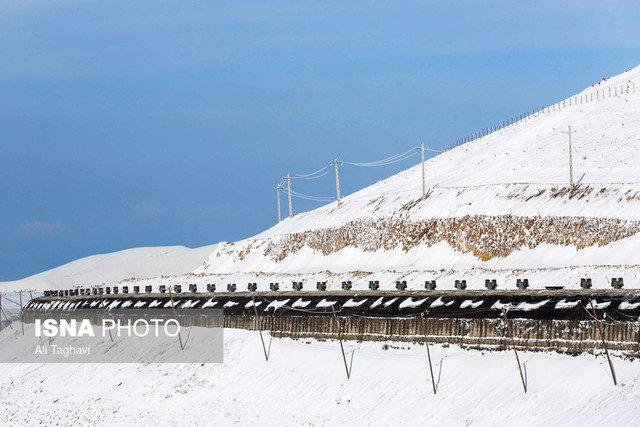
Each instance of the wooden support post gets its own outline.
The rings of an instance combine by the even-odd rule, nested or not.
[[[171,286],[169,286],[169,293],[171,304],[172,310],[175,317],[176,315],[176,310],[175,312],[174,302],[172,296],[171,290]],[[179,341],[181,350],[184,350],[183,343],[182,341],[180,332],[178,332]]]
[[[435,395],[437,391],[434,376],[430,354],[429,344],[428,339],[426,323],[426,318],[425,320],[424,315],[422,315],[423,326],[425,339],[425,343],[427,351],[429,365],[432,383],[434,395]]]
[[[252,299],[255,316],[256,321],[256,325],[258,329],[260,336],[266,361],[268,361],[268,355],[264,341],[261,329],[260,323],[260,319],[258,315],[257,308],[255,302],[254,295],[252,295]]]
[[[597,324],[602,341],[605,352],[609,365],[611,372],[614,385],[617,385],[617,381],[614,369],[609,355],[604,336],[601,326],[600,321],[597,316],[595,310],[595,308],[593,304],[593,300],[591,300],[590,303],[592,309],[593,315],[597,322]]]
[[[49,310],[50,315],[52,312],[52,297],[49,297],[49,303],[50,301]],[[48,338],[48,342],[50,346],[52,340],[50,335]]]
[[[99,294],[100,299],[103,310],[104,319],[107,315],[106,311],[106,308],[101,294]],[[109,333],[112,344],[113,343],[113,339],[111,331],[111,329],[109,329]]]
[[[525,393],[527,393],[527,388],[522,369],[521,365],[519,361],[519,357],[517,351],[512,333],[510,327],[508,320],[506,316],[506,312],[503,307],[502,313],[507,327],[508,334],[510,338],[515,355],[519,370],[522,382],[523,388]]]
[[[337,330],[338,336],[339,339],[342,352],[345,369],[347,377],[347,379],[350,379],[349,369],[348,368],[346,360],[346,357],[341,337],[341,330],[333,305],[331,306],[334,319]]]
[[[13,329],[10,322],[9,323],[9,319],[6,313],[2,307],[2,296],[0,293],[0,310],[4,316],[7,321],[10,328],[11,329]],[[2,329],[1,322],[2,324],[1,317],[0,316],[0,332]]]
[[[10,322],[8,317],[4,309],[0,307],[0,309],[2,312],[2,313],[7,321],[9,325],[10,329],[13,329]],[[0,318],[0,322],[1,324],[1,320]]]
[[[22,291],[20,291],[19,294],[20,315],[20,319],[22,332],[22,335],[24,335],[23,313],[22,300]]]

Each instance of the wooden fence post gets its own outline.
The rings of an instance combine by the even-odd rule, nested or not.
[[[20,318],[22,333],[22,335],[24,335],[24,331],[23,316],[22,297],[22,291],[20,291],[19,294],[20,313]]]
[[[522,369],[521,365],[519,361],[519,357],[517,351],[512,333],[510,327],[508,320],[506,316],[506,312],[504,308],[502,310],[503,315],[507,328],[508,334],[510,338],[514,351],[519,370],[522,382],[523,388],[525,393],[527,393],[527,388]]]
[[[427,351],[429,365],[432,383],[434,395],[435,395],[437,391],[434,376],[430,354],[429,344],[428,339],[426,323],[426,318],[425,320],[424,315],[422,315],[423,326],[425,338],[425,343]]]
[[[346,358],[342,341],[341,336],[341,330],[333,305],[331,306],[332,310],[333,316],[336,326],[342,352],[347,379],[350,379],[350,375],[346,360]]]
[[[99,294],[100,299],[103,310],[103,317],[105,318],[107,317],[106,308],[104,302],[102,298],[102,294]],[[113,343],[113,339],[111,331],[111,329],[109,329],[109,333],[111,342]]]
[[[256,323],[260,336],[266,361],[268,361],[268,355],[264,341],[261,329],[260,323],[260,319],[258,315],[257,308],[255,302],[254,295],[252,295],[252,299],[255,316]]]
[[[175,311],[174,302],[172,297],[171,286],[169,286],[169,293],[171,304],[172,309],[174,316],[177,316]],[[184,350],[183,343],[182,341],[180,332],[178,332],[179,341],[181,349],[182,350]]]
[[[602,341],[606,356],[608,361],[612,376],[614,384],[615,385],[617,385],[617,381],[614,369],[609,355],[605,340],[601,326],[600,321],[597,316],[595,310],[593,302],[591,299],[590,304],[592,309],[593,315],[596,320]]]

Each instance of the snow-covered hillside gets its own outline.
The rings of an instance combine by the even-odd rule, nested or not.
[[[146,247],[130,249],[108,254],[95,255],[80,259],[61,266],[18,281],[0,282],[0,291],[7,292],[22,290],[42,291],[48,289],[68,289],[80,285],[87,287],[105,284],[109,285],[127,278],[145,278],[166,275],[176,275],[188,273],[200,265],[217,246],[211,245],[193,249],[182,246],[160,247]]]
[[[453,276],[482,286],[484,277],[511,277],[519,274],[540,279],[532,287],[550,285],[555,273],[564,286],[577,287],[581,276],[595,277],[595,287],[605,287],[610,277],[626,276],[627,283],[639,286],[640,268],[640,113],[640,66],[616,77],[600,81],[569,99],[550,106],[523,120],[436,156],[426,162],[426,178],[429,196],[422,200],[422,168],[418,165],[344,198],[340,207],[335,202],[309,212],[299,214],[250,239],[220,244],[204,265],[195,271],[195,275],[222,274],[240,281],[249,279],[251,274],[262,272],[263,282],[287,280],[285,274],[297,275],[327,271],[335,273],[364,272],[380,275],[393,270],[422,279],[450,279],[445,288],[453,285]],[[574,181],[580,183],[572,192],[569,187],[569,148],[567,130],[572,129]],[[371,275],[352,276],[365,286]],[[394,286],[392,277],[385,286]],[[329,287],[340,286],[335,280]],[[349,273],[339,278],[349,280]],[[316,277],[303,276],[311,282]]]

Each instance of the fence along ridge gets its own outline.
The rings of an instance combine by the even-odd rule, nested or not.
[[[589,89],[545,107],[536,107],[530,111],[510,118],[498,123],[469,134],[461,138],[457,139],[455,143],[445,146],[440,152],[440,154],[467,143],[474,141],[497,131],[508,128],[534,117],[538,117],[542,114],[546,114],[585,103],[596,102],[613,97],[636,93],[636,88],[635,81],[630,80],[625,83],[606,86],[587,92]],[[602,80],[590,87],[592,88],[606,80]],[[640,94],[640,86],[638,92]]]

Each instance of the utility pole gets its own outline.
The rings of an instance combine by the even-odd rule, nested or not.
[[[422,174],[422,198],[424,199],[426,196],[426,188],[425,177],[424,156],[424,152],[425,148],[424,147],[424,143],[422,143],[421,146],[421,154]]]
[[[336,183],[337,199],[338,207],[340,207],[341,206],[340,191],[339,177],[338,166],[343,164],[342,162],[338,162],[338,161],[337,157],[332,163],[335,167]]]
[[[278,222],[281,222],[281,209],[280,194],[281,186],[279,185],[276,187],[273,188],[277,191],[277,197],[278,215]]]
[[[571,129],[569,125],[568,129],[569,143],[569,153],[570,173],[570,190],[573,190],[574,185],[573,182],[573,173],[572,154],[572,150],[571,133]]]
[[[290,173],[288,173],[287,177],[286,177],[288,185],[288,193],[289,211],[289,217],[292,218],[292,207],[291,196]]]
[[[571,134],[572,136],[571,128],[572,127],[568,126],[569,147],[569,170],[570,178],[570,190],[573,190],[574,185],[573,174],[572,150],[572,145]]]

